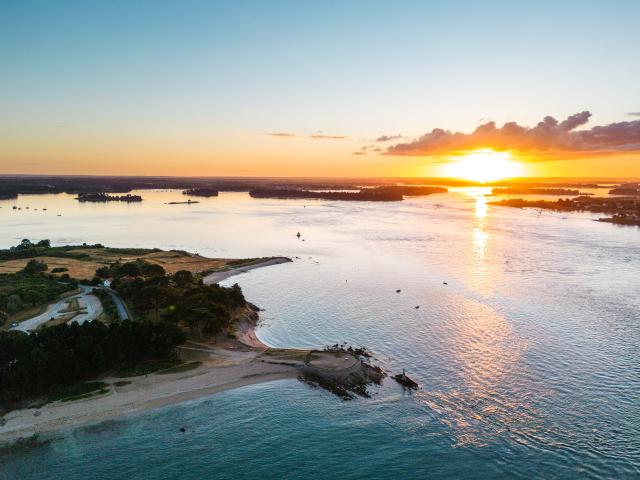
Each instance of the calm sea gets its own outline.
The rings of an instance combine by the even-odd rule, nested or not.
[[[83,243],[181,249],[219,257],[291,256],[295,262],[252,271],[226,281],[240,283],[248,299],[265,309],[258,335],[265,342],[277,347],[317,347],[343,341],[368,347],[392,374],[404,368],[421,383],[421,390],[410,395],[389,379],[368,398],[347,402],[293,380],[256,385],[114,421],[58,433],[51,441],[39,447],[15,449],[0,455],[0,479],[252,479],[575,478],[640,478],[640,229],[595,222],[592,214],[564,214],[487,206],[486,189],[475,188],[392,203],[254,200],[245,193],[225,193],[193,205],[165,205],[183,197],[177,191],[142,191],[142,204],[79,204],[69,195],[22,196],[16,201],[0,201],[0,246],[7,247],[23,239],[51,239],[54,244]]]

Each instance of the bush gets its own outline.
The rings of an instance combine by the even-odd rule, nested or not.
[[[30,259],[27,263],[23,269],[23,272],[28,273],[40,273],[48,270],[48,266],[43,262],[39,261],[35,259]]]

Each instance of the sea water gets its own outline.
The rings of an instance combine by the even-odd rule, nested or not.
[[[69,195],[38,195],[0,202],[0,246],[7,247],[25,239],[50,238],[53,244],[100,243],[111,246],[183,249],[214,257],[290,256],[295,262],[258,269],[226,280],[224,284],[240,283],[247,298],[264,309],[257,335],[265,342],[276,347],[318,347],[343,341],[367,347],[390,374],[405,370],[422,385],[416,393],[407,392],[388,377],[381,387],[370,388],[371,398],[345,402],[328,393],[290,379],[255,385],[103,423],[58,432],[38,446],[18,447],[0,453],[1,479],[312,478],[376,479],[449,478],[639,478],[640,472],[640,229],[596,222],[597,215],[514,209],[489,205],[488,189],[473,188],[390,203],[252,199],[245,193],[227,193],[190,205],[166,205],[183,197],[177,191],[141,191],[142,204],[80,204]]]

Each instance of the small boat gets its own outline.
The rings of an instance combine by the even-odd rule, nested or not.
[[[298,237],[296,238],[300,238],[301,237],[301,233],[299,231],[296,236]]]
[[[419,385],[412,379],[406,375],[404,368],[402,374],[398,374],[393,377],[396,381],[406,388],[411,389],[417,389]]]
[[[400,293],[401,291],[402,290],[398,289],[397,288],[396,293]]]

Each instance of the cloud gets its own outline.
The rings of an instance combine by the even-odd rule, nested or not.
[[[297,137],[297,135],[293,133],[285,132],[275,132],[271,133],[268,133],[267,135],[275,137],[288,138],[292,138]]]
[[[628,112],[627,115],[629,116],[640,117],[640,112]]]
[[[357,151],[351,153],[354,155],[365,155],[368,153],[365,151],[359,150],[361,151]]]
[[[348,138],[345,136],[317,134],[305,136],[289,132],[271,132],[266,135],[281,138],[300,138],[321,139],[338,140]]]
[[[314,135],[310,135],[309,138],[316,139],[325,139],[336,140],[348,138],[345,136],[332,135],[314,134]]]
[[[396,135],[383,135],[375,139],[376,142],[385,142],[389,141],[402,139],[403,137],[404,136],[398,134]]]
[[[499,151],[511,151],[514,155],[532,155],[536,157],[531,159],[545,160],[549,156],[556,158],[569,158],[586,154],[602,154],[640,152],[640,120],[620,122],[602,126],[596,126],[586,130],[575,130],[587,123],[592,114],[588,110],[570,116],[561,122],[550,116],[546,117],[534,127],[524,127],[515,122],[507,122],[501,127],[497,127],[495,122],[488,122],[478,126],[472,133],[453,132],[438,128],[412,141],[391,146],[386,150],[385,155],[416,156],[434,156],[455,154],[482,148],[489,148]]]

